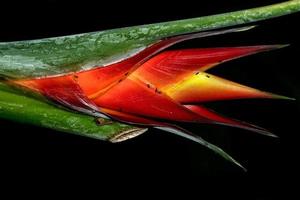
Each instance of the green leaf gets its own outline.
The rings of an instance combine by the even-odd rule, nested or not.
[[[167,22],[124,28],[68,36],[36,40],[4,43],[0,43],[0,76],[14,78],[35,77],[39,76],[54,75],[88,69],[98,66],[104,66],[110,63],[116,62],[140,51],[150,45],[164,38],[187,33],[204,31],[209,30],[254,22],[293,13],[300,10],[300,0],[293,0],[268,6],[221,14],[190,19]]]

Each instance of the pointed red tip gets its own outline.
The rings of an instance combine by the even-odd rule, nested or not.
[[[213,123],[223,125],[240,128],[242,129],[249,130],[255,132],[272,137],[278,137],[266,129],[265,129],[251,124],[226,117],[216,113],[216,112],[213,111],[202,106],[196,105],[185,105],[185,107],[191,110],[199,115],[203,116],[211,120],[212,122]]]

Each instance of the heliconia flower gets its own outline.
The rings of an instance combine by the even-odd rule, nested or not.
[[[223,116],[205,107],[203,103],[224,100],[256,98],[287,99],[291,98],[262,91],[223,79],[207,72],[211,68],[230,60],[262,52],[280,48],[286,45],[267,45],[213,48],[203,48],[172,50],[165,50],[170,46],[186,40],[248,30],[254,26],[222,30],[206,31],[212,29],[255,21],[290,13],[300,10],[300,1],[296,0],[266,7],[214,16],[128,28],[96,33],[92,33],[33,41],[28,41],[0,44],[0,73],[5,79],[0,85],[0,106],[6,101],[6,107],[11,105],[7,102],[11,100],[33,109],[36,103],[37,110],[0,109],[0,116],[16,120],[19,113],[28,119],[18,120],[69,132],[81,134],[102,139],[109,139],[114,142],[122,141],[140,134],[146,131],[149,126],[179,135],[197,142],[211,149],[225,158],[241,166],[238,162],[219,148],[207,142],[202,138],[178,126],[178,122],[214,124],[220,124],[249,130],[270,136],[276,136],[267,130],[251,124]],[[34,100],[30,95],[22,98],[23,93],[18,88],[29,90],[43,95]],[[51,102],[77,112],[62,110],[58,107],[52,107]],[[91,121],[94,117],[98,120],[98,125]],[[63,119],[69,121],[64,123]]]
[[[40,77],[32,79],[26,79],[14,80],[13,82],[39,92],[57,102],[76,110],[91,113],[101,113],[114,119],[133,124],[169,127],[167,123],[161,123],[162,120],[185,122],[221,124],[238,127],[251,130],[268,135],[273,135],[261,128],[242,122],[221,116],[199,105],[204,102],[233,99],[250,98],[287,98],[282,96],[272,94],[247,87],[209,74],[205,71],[214,66],[225,61],[251,54],[281,47],[280,45],[272,45],[222,48],[190,49],[167,51],[154,55],[153,54],[174,42],[178,41],[179,38],[170,38],[149,47],[134,56],[114,64],[85,71],[58,76],[51,77]],[[184,38],[195,38],[188,36],[180,37],[181,41]],[[145,59],[152,54],[151,59]],[[241,29],[233,29],[230,31],[236,31]]]

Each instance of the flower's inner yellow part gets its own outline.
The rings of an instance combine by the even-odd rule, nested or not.
[[[204,72],[197,72],[176,83],[167,86],[161,89],[164,92],[172,98],[181,103],[196,103],[212,101],[232,99],[253,98],[273,98],[275,95],[245,86],[239,84]]]

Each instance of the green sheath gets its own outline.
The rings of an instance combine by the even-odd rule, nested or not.
[[[210,30],[249,23],[293,13],[300,10],[300,0],[294,0],[268,6],[245,10],[196,18],[167,22],[138,26],[75,35],[45,39],[15,42],[0,43],[0,76],[5,77],[15,78],[36,77],[41,76],[54,75],[88,69],[98,66],[104,66],[110,63],[116,62],[138,52],[148,46],[164,38],[177,35]]]

